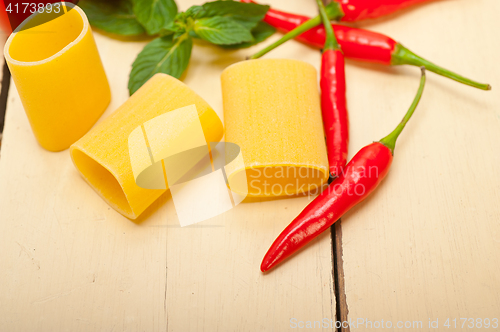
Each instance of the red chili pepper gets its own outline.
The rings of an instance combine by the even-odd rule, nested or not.
[[[297,216],[282,232],[273,243],[262,261],[261,269],[264,273],[290,256],[332,225],[337,220],[354,206],[365,199],[370,193],[374,191],[387,174],[392,162],[396,140],[415,110],[422,95],[425,83],[425,70],[422,66],[422,76],[418,92],[411,106],[403,119],[393,132],[378,142],[373,143],[362,148],[351,160],[345,168],[344,172],[334,181]]]
[[[430,0],[340,0],[336,0],[335,2],[338,6],[340,11],[344,14],[341,18],[336,20],[349,22],[376,18],[391,14],[395,12],[419,3],[421,3]]]
[[[6,35],[10,35],[11,32],[12,34],[12,29],[9,20],[4,3],[3,1],[0,1],[0,30],[2,30]]]
[[[392,38],[376,32],[339,25],[332,25],[337,39],[343,51],[346,58],[360,61],[390,65],[405,65],[424,66],[428,70],[461,83],[484,90],[491,90],[491,85],[483,84],[469,79],[438,66],[412,52]],[[326,35],[319,16],[312,19],[306,16],[298,15],[270,9],[264,18],[265,22],[286,33],[281,39],[249,58],[258,58],[290,39],[294,38],[307,44],[322,49],[325,42]],[[326,9],[331,19],[333,15],[330,5]],[[245,2],[250,2],[250,0],[239,0]]]
[[[338,21],[350,22],[376,18],[388,15],[411,6],[428,1],[430,0],[335,0],[330,3],[330,19]],[[249,3],[255,1],[249,0],[239,0],[242,2]]]
[[[391,55],[398,43],[391,38],[379,33],[367,30],[348,27],[348,26],[332,24],[337,39],[341,47],[345,57],[360,61],[379,63],[386,65],[391,65]],[[287,32],[291,31],[310,20],[310,17],[287,13],[272,9],[270,9],[265,16],[264,21],[282,32]],[[297,36],[296,39],[306,44],[322,49],[326,38],[326,33],[323,25],[319,25]]]
[[[322,57],[321,78],[320,82],[321,90],[321,102],[323,119],[330,172],[333,177],[338,176],[346,164],[347,158],[349,137],[348,126],[348,113],[346,105],[345,63],[342,51],[338,50],[329,49],[323,52]]]
[[[343,53],[335,37],[335,35],[322,2],[317,0],[326,30],[326,37],[322,54],[321,75],[320,83],[321,89],[321,103],[323,120],[331,179],[337,177],[342,171],[346,164],[347,158],[349,136],[348,129],[348,114],[346,104],[345,62]]]

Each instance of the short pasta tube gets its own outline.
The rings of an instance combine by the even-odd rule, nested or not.
[[[138,90],[112,114],[94,127],[84,136],[70,147],[71,156],[74,164],[89,185],[112,207],[127,218],[135,219],[169,188],[168,183],[158,183],[156,179],[164,179],[165,166],[162,160],[166,155],[182,151],[174,151],[179,141],[194,140],[187,146],[197,146],[205,142],[219,142],[223,135],[222,123],[215,111],[199,96],[184,83],[166,74],[156,74]],[[168,117],[162,116],[168,113],[183,108],[195,110],[198,115],[194,118],[175,119],[179,116]],[[192,129],[197,123],[201,124],[202,137],[189,137],[189,133],[196,132]]]
[[[228,170],[228,178],[246,176],[248,185],[248,197],[268,197],[292,195],[310,192],[318,192],[320,188],[328,179],[328,163],[323,129],[316,69],[311,65],[302,61],[286,59],[261,59],[240,62],[225,69],[221,77],[226,141],[240,146],[245,164],[244,169],[240,167]]]
[[[50,11],[41,9],[30,16],[10,35],[4,49],[5,58],[34,134],[40,145],[50,151],[60,151],[66,149],[85,134],[96,122],[108,106],[111,98],[110,88],[86,15],[78,6],[68,2],[49,4]]]

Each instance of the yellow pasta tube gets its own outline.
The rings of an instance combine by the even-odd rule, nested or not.
[[[50,151],[64,150],[81,137],[92,127],[108,106],[111,96],[109,86],[87,18],[82,10],[73,4],[60,2],[52,5],[50,14],[45,11],[37,12],[24,21],[8,39],[4,49],[4,55],[35,136],[42,147]]]
[[[168,184],[157,188],[157,181],[150,187],[159,189],[146,189],[137,185],[136,181],[149,181],[139,178],[139,174],[145,169],[152,167],[148,179],[164,179],[165,169],[159,161],[165,157],[161,149],[182,137],[183,133],[192,129],[195,124],[199,122],[206,142],[218,142],[223,136],[222,122],[212,108],[190,88],[175,78],[164,74],[156,74],[111,115],[93,128],[84,136],[70,147],[71,157],[76,167],[91,187],[113,208],[130,219],[135,219],[161,195],[168,189]],[[168,129],[164,129],[166,124],[161,124],[164,114],[193,104],[198,115],[196,121],[177,120],[173,117],[169,117]],[[197,146],[199,139],[189,146]]]
[[[221,77],[224,110],[225,134],[226,141],[240,145],[245,167],[236,167],[228,170],[228,180],[246,175],[248,186],[248,196],[265,197],[292,195],[317,190],[328,179],[328,165],[322,120],[316,70],[312,65],[301,61],[284,59],[264,59],[244,61],[233,65],[224,70]]]

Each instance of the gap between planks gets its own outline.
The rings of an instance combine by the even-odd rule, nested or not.
[[[333,283],[335,298],[336,299],[335,310],[336,321],[340,321],[340,327],[336,327],[336,332],[350,332],[349,324],[347,327],[343,327],[343,322],[348,322],[348,307],[346,297],[343,264],[342,237],[342,232],[341,218],[330,227],[332,249],[332,265]],[[329,4],[333,0],[322,0],[325,6]]]
[[[343,264],[342,237],[342,230],[341,218],[330,227],[332,248],[333,283],[336,302],[335,310],[336,312],[336,332],[350,332],[349,324],[345,327],[343,326],[344,322],[348,322],[348,307],[346,298],[344,273]],[[341,326],[337,325],[339,321]]]
[[[2,77],[0,85],[1,86],[0,93],[0,149],[1,147],[2,135],[4,126],[6,110],[8,94],[10,85],[10,80],[11,76],[6,62],[4,62],[2,68],[2,74],[1,72]]]

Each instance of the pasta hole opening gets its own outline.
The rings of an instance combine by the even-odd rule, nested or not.
[[[81,151],[76,149],[71,152],[76,166],[92,186],[104,199],[109,201],[113,205],[124,211],[127,215],[132,216],[133,212],[130,206],[123,190],[116,178],[115,178],[111,172]]]

